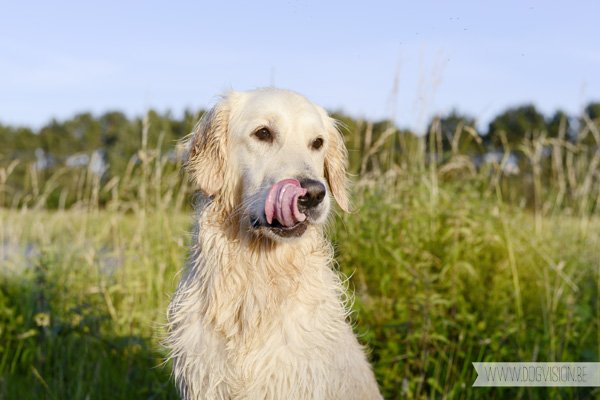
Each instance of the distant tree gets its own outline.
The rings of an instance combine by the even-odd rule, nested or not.
[[[547,121],[548,137],[552,137],[554,138],[559,137],[560,130],[564,129],[565,140],[571,138],[572,134],[572,125],[570,121],[570,117],[562,110],[557,110]]]
[[[141,147],[141,120],[135,120],[131,123],[123,113],[114,111],[105,113],[99,118],[99,122],[102,133],[102,144],[105,150],[106,160],[109,165],[109,174],[112,176],[121,175],[125,170],[128,163],[131,158]]]
[[[174,140],[179,140],[186,136],[187,134],[191,133],[196,124],[203,113],[202,111],[198,112],[193,112],[189,110],[185,110],[183,116],[182,120],[171,119],[171,125],[172,135]]]
[[[68,130],[65,129],[65,125],[54,119],[52,121],[43,127],[40,132],[40,141],[41,147],[46,155],[60,162],[64,160],[69,155],[77,151],[77,142]]]
[[[29,159],[32,157],[35,150],[39,145],[39,137],[33,133],[29,128],[17,128],[0,125],[0,160],[7,161],[11,161],[18,158]]]
[[[178,134],[179,138],[181,138],[190,133],[191,133],[197,123],[206,111],[202,110],[196,111],[195,112],[185,109],[183,120],[179,123],[179,127],[177,129]]]
[[[476,120],[472,117],[453,110],[445,115],[432,118],[428,125],[424,139],[426,148],[428,154],[434,152],[438,161],[447,160],[453,155],[455,150],[459,154],[478,152],[482,152],[481,140],[477,135],[475,130]]]
[[[501,137],[503,131],[509,144],[516,146],[521,143],[523,139],[530,135],[538,135],[547,129],[544,115],[537,111],[534,105],[531,104],[509,109],[494,119],[489,126],[488,138],[492,145],[497,147],[501,147]]]
[[[4,204],[10,204],[12,196],[19,192],[22,192],[25,185],[25,178],[29,166],[36,161],[35,150],[40,147],[40,136],[32,132],[31,129],[21,127],[16,128],[0,126],[0,156],[0,166],[5,167],[15,160],[19,161],[8,178],[7,182],[10,189],[3,195]]]
[[[73,152],[78,151],[92,152],[98,149],[102,146],[102,129],[98,120],[93,117],[90,113],[83,113],[77,115],[72,119],[65,122],[64,125],[65,130],[74,141]]]
[[[171,112],[166,112],[163,116],[152,110],[150,110],[147,115],[149,125],[148,130],[148,147],[154,149],[158,146],[158,141],[162,136],[161,150],[164,151],[173,148],[175,142],[183,136],[182,128],[182,124],[171,116]]]
[[[33,159],[34,155],[35,149],[41,146],[40,139],[40,135],[34,133],[31,129],[27,128],[18,128],[14,130],[14,142],[13,142],[16,153],[12,158],[26,158]]]
[[[8,126],[4,126],[0,124],[0,143],[3,143],[0,147],[0,160],[5,159],[10,159],[14,151],[14,129]]]
[[[587,105],[584,111],[589,117],[590,119],[595,120],[599,120],[600,118],[600,102],[592,102]]]
[[[387,166],[390,161],[394,161],[405,149],[405,138],[400,130],[396,128],[393,122],[389,120],[383,120],[372,122],[361,119],[357,120],[340,111],[329,114],[340,123],[339,129],[344,136],[349,153],[349,163],[352,174],[358,173],[363,166],[368,170],[372,168],[377,169],[383,166]],[[385,160],[380,156],[384,153],[389,157]],[[378,145],[376,155],[372,152]]]
[[[463,130],[465,126],[474,128],[476,122],[474,118],[468,115],[462,114],[453,109],[450,113],[441,117],[433,118],[428,125],[425,138],[425,144],[429,150],[429,148],[431,141],[430,134],[434,135],[433,140],[435,141],[437,151],[440,152],[436,129],[441,135],[441,144],[442,146],[441,153],[449,152],[452,148],[452,144],[455,134],[461,135],[459,138],[459,150],[471,143],[472,136]],[[439,126],[434,126],[434,123],[439,120]],[[460,127],[460,132],[457,131]]]
[[[579,134],[584,134],[583,142],[590,145],[600,145],[599,140],[600,142],[600,103],[596,102],[593,102],[588,104],[584,110],[584,116],[581,117],[579,121]]]

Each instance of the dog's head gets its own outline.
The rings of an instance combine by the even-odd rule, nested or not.
[[[253,232],[278,241],[301,237],[309,225],[321,225],[325,222],[330,208],[330,194],[345,212],[349,209],[345,168],[347,156],[342,136],[337,129],[336,122],[321,108],[295,92],[279,89],[267,88],[244,92],[229,92],[222,96],[217,104],[203,116],[190,136],[189,152],[187,157],[186,168],[193,182],[208,196],[213,196],[227,206],[229,217],[235,216]]]

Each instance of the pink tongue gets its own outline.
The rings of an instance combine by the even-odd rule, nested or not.
[[[305,195],[307,190],[301,187],[300,183],[294,179],[286,179],[272,185],[268,193],[265,205],[265,211],[267,222],[272,225],[274,218],[282,225],[286,227],[291,227],[297,222],[301,222],[305,220],[306,216],[298,210],[298,206],[297,202],[298,198]]]

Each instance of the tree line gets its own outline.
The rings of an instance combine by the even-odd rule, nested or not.
[[[166,156],[166,162],[175,165],[178,161],[174,151],[176,142],[190,132],[205,111],[185,111],[182,117],[176,118],[169,112],[161,114],[151,110],[143,117],[128,118],[123,112],[114,111],[95,116],[89,113],[81,113],[68,120],[60,121],[54,119],[38,130],[22,127],[15,127],[0,124],[0,183],[5,196],[29,190],[26,176],[35,173],[35,184],[41,185],[59,169],[88,169],[94,157],[97,165],[93,172],[104,182],[109,182],[111,178],[122,175],[128,166],[139,162],[140,148],[152,149]],[[582,143],[595,147],[600,141],[600,103],[592,102],[586,106],[581,116],[571,116],[560,110],[547,117],[530,104],[510,108],[499,114],[490,122],[486,132],[477,133],[475,129],[476,120],[471,116],[454,111],[431,119],[425,137],[425,146],[434,146],[441,156],[450,152],[453,146],[458,146],[461,153],[473,156],[508,147],[517,153],[523,140],[543,135],[548,138],[562,137],[566,141]],[[384,135],[397,134],[398,138],[389,150],[390,157],[408,151],[403,142],[416,136],[414,132],[398,129],[389,121],[380,121],[369,123],[351,117],[341,112],[334,112],[333,116],[341,121],[344,126],[342,130],[348,139],[353,172],[360,173],[374,166],[361,164],[366,155]],[[61,184],[69,185],[69,178],[67,173]],[[455,141],[455,135],[468,132]]]

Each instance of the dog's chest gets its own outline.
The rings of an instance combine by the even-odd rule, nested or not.
[[[246,391],[264,393],[276,382],[283,385],[288,385],[295,390],[303,390],[314,395],[316,389],[315,382],[325,382],[330,372],[335,355],[331,353],[341,336],[347,329],[343,321],[343,308],[338,300],[339,307],[331,307],[331,299],[327,299],[304,301],[301,294],[286,299],[260,315],[256,324],[245,328],[242,334],[231,339],[228,345],[231,368],[231,382],[243,382],[243,386],[232,388],[234,392],[242,393]],[[305,377],[312,377],[309,381]]]
[[[203,370],[210,382],[214,377],[227,386],[227,390],[231,398],[277,398],[273,389],[280,393],[295,393],[305,391],[297,398],[324,398],[325,385],[318,385],[331,381],[336,359],[340,357],[339,346],[351,332],[345,321],[345,309],[340,297],[343,291],[338,275],[327,266],[327,258],[322,253],[306,251],[307,256],[290,258],[284,257],[255,260],[232,257],[212,280],[206,282],[206,302],[199,321],[203,335],[198,335],[194,346],[197,352],[219,360],[221,364]],[[197,362],[203,364],[206,357],[201,357]]]

